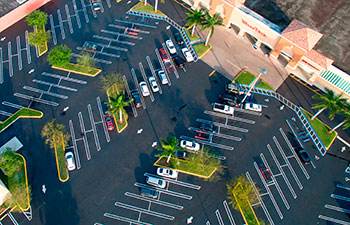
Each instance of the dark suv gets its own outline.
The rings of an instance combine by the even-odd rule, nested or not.
[[[142,102],[141,101],[137,90],[132,90],[130,91],[132,96],[134,100],[135,106],[138,108],[142,106]]]
[[[157,198],[158,196],[158,192],[155,190],[148,189],[146,188],[141,188],[141,195],[145,197],[153,198]]]
[[[213,133],[217,133],[218,130],[217,127],[212,124],[201,123],[199,128],[204,131],[208,131]]]
[[[176,66],[181,69],[183,68],[185,64],[184,65],[184,60],[180,57],[179,56],[175,56],[174,58],[173,56],[173,60]]]
[[[311,158],[309,154],[305,151],[303,147],[299,146],[295,148],[294,149],[302,162],[305,164],[307,164],[311,163]]]
[[[184,43],[184,41],[180,33],[175,33],[175,35],[174,36],[176,41],[178,45],[183,45]]]
[[[219,96],[220,99],[220,103],[226,104],[232,106],[236,106],[238,105],[240,101],[238,97],[239,96],[236,96],[228,94],[224,94]]]

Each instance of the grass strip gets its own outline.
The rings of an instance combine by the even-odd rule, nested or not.
[[[255,78],[255,76],[248,71],[246,70],[244,70],[240,72],[238,76],[234,79],[235,83],[238,83],[246,85],[250,85],[253,81]]]
[[[302,108],[301,108],[305,115],[307,119],[310,123],[316,133],[321,140],[322,144],[323,143],[327,150],[328,150],[330,146],[331,146],[337,135],[337,132],[328,133],[329,130],[331,130],[331,128],[325,124],[320,120],[317,118],[316,118],[313,120],[311,120],[312,116],[309,112]]]
[[[199,43],[201,44],[197,44],[193,46],[193,47],[197,54],[199,59],[200,59],[206,55],[210,50],[212,47],[212,46],[208,44],[209,45],[205,46],[204,43]]]
[[[239,182],[235,188],[234,188],[232,192],[236,202],[239,208],[245,222],[245,224],[250,225],[259,225],[259,222],[252,207],[251,206],[247,196],[240,197],[243,195],[240,193],[244,192],[242,185]]]
[[[275,89],[274,89],[263,81],[262,81],[255,87],[267,90],[275,91]]]
[[[161,156],[154,164],[154,166],[159,166],[163,167],[177,170],[179,172],[203,178],[210,178],[216,170],[216,168],[214,167],[209,166],[205,165],[197,165],[199,164],[188,160],[180,160],[182,159],[177,160],[177,165],[175,159],[172,157],[170,160],[169,164],[165,162],[167,161],[167,156]]]
[[[96,68],[88,67],[82,65],[70,63],[66,63],[68,64],[57,66],[52,66],[52,68],[75,73],[88,76],[93,77],[97,76],[101,71],[101,70]]]
[[[2,132],[4,130],[18,119],[21,118],[41,118],[43,115],[43,113],[37,110],[32,109],[24,107],[18,110],[18,111],[8,118],[3,122],[0,122],[0,132]]]
[[[30,207],[30,197],[28,181],[27,175],[27,171],[25,158],[21,155],[17,153],[15,154],[22,159],[22,162],[21,167],[17,174],[19,174],[20,180],[20,185],[21,187],[25,186],[25,190],[21,190],[23,191],[23,199],[22,198],[17,200],[18,205],[22,208],[23,211],[25,211],[29,209]]]
[[[59,180],[62,182],[65,182],[69,179],[69,175],[66,163],[65,156],[65,149],[63,139],[63,133],[61,133],[61,137],[60,137],[58,142],[54,144],[55,154],[56,158],[56,162]]]
[[[138,3],[129,10],[143,12],[153,14],[164,16],[166,16],[166,14],[165,14],[159,10],[158,9],[156,13],[155,10],[155,8],[151,5],[147,3],[146,6],[145,6],[143,1],[141,1]]]
[[[122,118],[123,122],[121,123],[120,124],[119,119],[116,119],[115,115],[112,115],[112,116],[114,119],[115,125],[116,123],[117,132],[120,133],[128,126],[127,120],[125,119],[126,117],[125,112],[122,112]],[[111,95],[116,92],[119,94],[119,91],[116,85],[114,85],[107,90],[107,96],[110,103],[110,95]]]
[[[44,54],[48,51],[48,48],[47,41],[46,41],[44,46],[40,46],[36,47],[38,48],[38,55],[40,56]],[[45,27],[43,24],[43,32],[45,32]],[[33,30],[36,32],[36,29]]]
[[[200,39],[199,36],[194,33],[193,37],[192,35],[191,37],[191,32],[188,27],[186,30],[185,28],[185,31],[190,40],[191,41],[195,41]]]

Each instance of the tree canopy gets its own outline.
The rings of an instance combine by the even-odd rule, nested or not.
[[[36,10],[30,13],[26,16],[26,20],[29,26],[33,27],[34,26],[41,27],[46,25],[47,21],[47,19],[48,15],[46,13],[39,10]]]
[[[12,176],[18,170],[21,168],[21,162],[23,162],[21,158],[17,155],[9,148],[7,148],[0,156],[0,168],[4,170],[7,176]]]
[[[56,46],[49,52],[48,57],[48,62],[52,65],[57,66],[61,66],[66,64],[69,63],[69,62],[71,58],[71,49],[65,45],[60,45]]]
[[[60,124],[58,124],[56,119],[52,119],[52,120],[46,123],[42,129],[41,133],[41,137],[46,138],[45,143],[46,144],[50,144],[50,148],[54,148],[54,144],[58,142],[60,140],[61,132],[63,135],[63,140],[65,145],[67,145],[67,143],[70,137],[70,135],[66,133],[64,133],[65,127],[64,129],[64,125]]]
[[[92,57],[92,55],[88,52],[83,52],[81,56],[77,58],[77,63],[84,66],[89,67],[94,67],[95,63],[95,61]]]
[[[125,95],[125,91],[124,90],[119,94],[115,92],[110,96],[110,102],[105,103],[111,108],[106,112],[116,116],[114,117],[118,117],[120,122],[123,122],[123,119],[127,120],[127,114],[124,108],[125,107],[129,105],[133,100],[134,99],[126,99]],[[119,117],[118,115],[119,112]],[[124,114],[124,119],[123,117]]]
[[[118,90],[120,90],[120,91],[125,89],[125,85],[124,81],[122,77],[122,74],[118,73],[110,73],[100,77],[100,83],[101,89],[104,93],[105,92],[111,87],[115,85]]]
[[[30,32],[29,35],[29,42],[30,44],[38,47],[41,46],[45,46],[47,42],[51,37],[51,36],[49,31],[38,30],[35,32]]]

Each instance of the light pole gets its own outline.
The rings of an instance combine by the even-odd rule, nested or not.
[[[248,91],[243,99],[240,104],[242,105],[250,93],[253,88],[256,84],[262,75],[267,73],[266,67],[259,67],[259,70],[260,72],[258,76],[252,83],[250,86],[249,90]]]

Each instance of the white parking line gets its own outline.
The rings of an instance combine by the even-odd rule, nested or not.
[[[202,119],[197,119],[197,122],[200,122],[208,124],[212,124],[216,126],[222,127],[228,129],[237,131],[245,133],[249,132],[248,131],[248,129],[238,127],[230,125],[227,125],[220,123],[212,121],[210,121]]]
[[[139,62],[139,65],[140,71],[144,80],[146,83],[149,90],[150,96],[151,101],[154,102],[155,99],[154,98],[153,92],[151,88],[148,80],[146,76],[144,68],[141,62]]]
[[[175,218],[176,217],[172,216],[158,212],[147,209],[142,208],[134,206],[120,202],[115,202],[115,206],[127,209],[134,211],[135,211],[157,217],[164,219],[170,220],[174,220]]]
[[[150,61],[150,57],[148,56],[146,56],[146,60],[151,71],[152,75],[156,81],[157,84],[159,89],[159,93],[162,94],[162,89],[160,83],[161,85],[161,83],[156,75],[152,62]]]
[[[14,93],[14,96],[25,99],[32,101],[53,106],[57,106],[60,104],[58,103],[46,100],[40,99],[42,98],[38,98],[31,96],[30,96],[23,94],[19,93],[15,92],[17,93]]]
[[[226,200],[224,200],[223,203],[223,205],[227,214],[228,217],[231,225],[236,225],[236,224],[233,217],[228,205]]]
[[[337,184],[336,187],[341,188],[346,190],[350,190],[350,187],[348,186],[343,185],[341,184]]]
[[[47,85],[58,88],[70,91],[76,92],[77,90],[78,89],[67,87],[68,86],[64,86],[57,84],[52,83],[39,80],[35,79],[31,80],[35,83],[37,83]]]
[[[130,224],[143,225],[152,225],[152,224],[144,222],[137,220],[135,220],[121,216],[115,215],[116,214],[105,213],[104,215],[105,217],[117,220],[124,222],[126,222]]]
[[[184,199],[191,200],[192,198],[192,196],[185,194],[173,191],[163,189],[152,186],[151,186],[141,183],[136,182],[134,185],[137,187],[140,187],[149,189],[159,191],[157,192],[162,193],[176,197],[182,198]]]
[[[14,225],[20,225],[18,223],[10,211],[7,213],[7,214],[10,219]]]
[[[76,3],[76,0],[72,0],[73,4],[73,7],[75,14],[74,14],[76,17],[77,24],[79,29],[81,28],[81,23],[79,14]]]
[[[25,34],[25,41],[26,47],[27,61],[29,65],[31,62],[31,57],[30,46],[28,36],[28,32],[26,29]]]
[[[5,101],[3,101],[2,104],[13,108],[20,109],[24,107],[25,106],[23,106],[13,103]]]
[[[182,210],[184,207],[180,205],[174,204],[167,202],[155,199],[153,199],[141,196],[141,195],[128,192],[126,192],[125,195],[129,197],[135,198],[141,200],[147,201],[153,203],[161,205],[175,209],[180,210]]]
[[[94,118],[92,113],[92,109],[90,104],[88,104],[88,107],[87,105],[89,115],[92,128],[94,137],[97,150],[98,151],[102,150],[101,149],[100,142],[98,137],[96,128]]]
[[[98,17],[97,16],[96,12],[93,8],[91,0],[89,0],[89,4],[85,6],[87,6],[88,7],[89,5],[92,12],[94,18]],[[100,4],[100,7],[102,7],[102,4]]]
[[[70,32],[72,34],[74,32],[73,29],[72,22],[68,6],[69,5],[65,4],[65,9],[68,23]]]
[[[165,74],[168,80],[168,86],[171,86],[171,81],[169,77],[168,73],[166,69],[162,59],[161,58],[160,53],[159,55],[159,51],[156,47],[155,52],[155,53],[161,66],[161,67]]]
[[[145,173],[144,176],[160,178],[163,180],[167,181],[168,183],[172,183],[177,185],[189,188],[197,190],[200,190],[201,188],[201,186],[185,182],[181,181],[168,178],[159,176],[154,174]]]
[[[210,115],[219,117],[229,119],[236,121],[252,124],[255,124],[255,121],[251,120],[238,117],[234,116],[225,115],[221,113],[213,112],[214,111],[205,110],[204,113]]]
[[[71,133],[73,148],[76,162],[77,166],[77,169],[80,169],[81,167],[80,159],[78,151],[78,148],[76,144],[76,139],[74,130],[72,120],[69,120],[70,133]]]
[[[8,44],[8,50],[9,66],[9,74],[11,78],[13,75],[13,67],[12,58],[12,54],[11,41],[9,41]]]
[[[16,39],[17,46],[18,62],[18,66],[20,72],[22,69],[22,60],[21,47],[20,40],[20,36],[17,36]]]
[[[129,46],[134,46],[135,44],[134,42],[122,41],[118,40],[118,38],[115,39],[103,36],[97,35],[93,35],[93,38],[97,38],[98,39],[110,41],[122,44],[131,45]]]
[[[219,225],[224,225],[224,223],[222,219],[221,215],[218,209],[215,211],[215,213],[219,223]]]
[[[4,80],[3,73],[3,60],[2,62],[3,59],[2,48],[0,48],[0,84],[2,84]]]
[[[194,138],[185,136],[183,135],[181,135],[180,138],[183,139],[194,141],[198,142],[199,143],[214,147],[223,149],[231,151],[235,150],[234,149],[234,147],[224,145],[215,143],[213,142],[206,141],[199,139]]]
[[[10,117],[11,116],[14,114],[0,110],[0,114],[6,116]]]
[[[129,29],[129,30],[144,34],[150,34],[150,33],[149,31],[139,30],[141,29],[136,29],[124,26],[113,24],[108,24],[109,27],[118,28],[123,30],[124,31],[126,30],[124,29]]]
[[[220,133],[215,133],[206,131],[206,133],[208,133],[214,136],[223,138],[235,141],[240,141],[243,140],[239,137],[228,135]],[[189,127],[188,130],[193,131],[200,131],[202,130],[197,128],[191,127]]]
[[[81,51],[84,51],[89,52],[93,54],[98,54],[107,56],[111,57],[120,58],[120,55],[112,54],[113,53],[108,53],[101,51],[97,52],[99,51],[97,51],[86,49],[81,48],[83,47],[77,47],[75,48]]]
[[[89,18],[87,14],[86,7],[84,3],[84,0],[81,0],[82,9],[83,11],[86,22],[87,23],[89,23]]]
[[[57,12],[59,23],[61,34],[63,41],[65,38],[65,33],[63,23],[61,13],[59,8],[57,11]]]
[[[131,72],[134,83],[135,86],[137,91],[138,91],[140,99],[142,103],[143,108],[146,109],[146,106],[145,101],[141,92],[140,88],[136,75],[135,71],[132,67]]]
[[[111,4],[110,0],[106,0],[108,8],[111,8]]]
[[[266,183],[266,182],[261,173],[256,162],[254,162],[254,166],[264,186],[267,191],[268,194],[281,220],[282,218],[283,220],[283,215],[272,193],[271,192],[271,191]]]
[[[87,159],[88,160],[92,159],[91,158],[91,156],[89,146],[86,135],[85,127],[83,119],[82,114],[80,111],[78,114],[80,126],[81,127],[81,131],[83,135],[83,140],[85,148]]]
[[[303,165],[302,164],[300,160],[295,151],[290,142],[286,136],[282,128],[279,129],[279,130],[288,146],[293,153],[294,156],[300,167],[304,174],[307,179],[311,178],[310,177],[310,176]]]
[[[114,50],[126,52],[129,50],[126,48],[112,46],[111,47],[109,42],[109,45],[103,44],[96,42],[94,42],[95,44],[104,48],[108,48]]]
[[[129,38],[138,40],[142,40],[144,38],[140,36],[136,36],[123,33],[116,32],[103,29],[101,29],[101,32],[104,33],[113,35],[117,35],[117,39],[119,39],[120,35],[121,36]]]
[[[268,168],[268,169],[271,173],[271,174],[274,178],[274,184],[277,190],[278,191],[281,198],[284,203],[286,208],[289,210],[290,208],[290,206],[283,193],[278,183],[276,178],[275,178],[276,176],[272,171],[268,163],[263,154],[262,152],[260,155],[260,157],[262,160],[266,168]]]
[[[340,224],[343,225],[350,225],[350,223],[348,222],[337,219],[332,218],[327,216],[319,215],[318,218],[324,220],[334,223]]]
[[[277,166],[289,189],[294,199],[298,198],[297,197],[297,196],[294,190],[286,176],[283,169],[282,170],[281,166],[270,145],[268,143],[267,147],[272,157],[275,162],[276,166]]]
[[[53,18],[52,14],[50,14],[49,17],[51,28],[51,32],[54,45],[57,45],[57,39],[55,29]]]
[[[44,94],[55,97],[63,99],[67,99],[68,97],[68,96],[60,94],[52,93],[53,92],[43,90],[36,88],[28,86],[23,86],[23,89],[35,92],[42,94]]]
[[[176,78],[179,79],[179,75],[175,66],[172,58],[165,44],[166,43],[162,43],[162,47],[163,47],[170,62],[174,72]]]
[[[348,214],[350,213],[350,210],[348,209],[346,209],[339,207],[327,204],[326,203],[325,208],[326,208],[340,212]]]
[[[122,20],[116,19],[115,20],[115,21],[123,23],[132,24],[132,27],[134,27],[134,25],[144,26],[145,27],[152,28],[156,29],[158,27],[156,26],[145,24],[135,22]]]
[[[343,196],[334,194],[331,194],[331,197],[337,199],[345,201],[350,202],[350,198],[348,197]]]
[[[64,80],[71,82],[77,83],[80,84],[87,84],[87,82],[82,80],[71,78],[70,78],[67,76],[63,76],[56,74],[46,72],[42,72],[42,75],[55,78]]]
[[[101,121],[104,121],[104,114],[102,109],[102,105],[101,102],[100,97],[97,97],[96,99],[99,111],[100,117],[101,117]],[[103,123],[103,127],[106,138],[107,143],[111,142],[110,141],[110,137],[106,126],[106,123],[103,122],[102,125]]]

